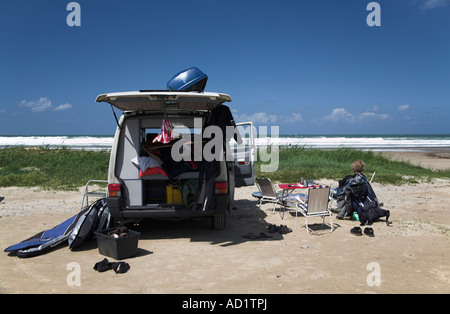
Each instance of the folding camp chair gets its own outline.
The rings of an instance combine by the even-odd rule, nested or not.
[[[369,182],[371,184],[376,173],[376,170],[372,175],[372,176]]]
[[[275,211],[277,203],[278,204],[282,204],[283,190],[277,191],[269,178],[255,178],[256,184],[260,192],[259,208],[260,207],[261,209],[261,204],[264,202],[272,203],[273,205],[273,210],[271,211]]]
[[[296,212],[296,219],[295,224],[297,227],[297,213],[300,212],[305,218],[305,222],[308,235],[309,233],[308,220],[306,219],[313,217],[323,217],[323,224],[325,224],[325,217],[330,216],[331,232],[333,231],[332,218],[332,214],[329,208],[329,204],[330,186],[325,186],[327,187],[308,188],[305,202],[301,198],[297,198],[294,203]]]
[[[101,180],[89,180],[86,184],[84,190],[83,196],[81,204],[80,211],[82,210],[84,206],[88,206],[89,204],[89,196],[95,197],[98,198],[106,198],[107,196],[107,190],[99,192],[95,191],[89,191],[89,185],[92,183],[100,183],[107,184],[108,182],[109,181]]]

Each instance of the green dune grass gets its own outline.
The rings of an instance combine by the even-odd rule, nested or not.
[[[103,151],[94,151],[62,149],[32,148],[15,147],[13,148],[0,149],[0,187],[14,186],[25,187],[31,187],[35,186],[52,189],[72,190],[85,185],[87,181],[91,179],[102,180],[107,180],[109,157],[109,152]]]
[[[384,157],[377,153],[352,149],[332,149],[328,150],[297,148],[288,148],[279,150],[279,166],[277,172],[261,172],[261,161],[257,161],[255,165],[256,175],[269,178],[275,181],[286,182],[298,182],[300,177],[317,180],[324,179],[338,180],[351,173],[351,163],[357,159],[362,159],[366,164],[365,174],[369,177],[376,170],[375,182],[395,184],[397,185],[406,183],[429,182],[436,178],[450,178],[450,171],[435,171],[403,162],[393,161]],[[109,160],[109,151],[70,150],[65,148],[59,149],[15,147],[0,149],[0,187],[16,186],[23,187],[40,187],[48,189],[73,190],[85,185],[88,180],[106,180],[107,176]]]
[[[384,157],[379,153],[345,148],[325,150],[323,149],[309,149],[301,148],[292,148],[280,149],[279,154],[279,166],[277,172],[266,173],[260,171],[261,162],[257,162],[256,170],[257,176],[267,177],[274,181],[287,182],[299,182],[301,176],[310,180],[328,179],[339,180],[349,174],[353,173],[351,163],[355,160],[360,159],[364,161],[366,165],[365,173],[368,178],[376,171],[374,182],[387,183],[398,185],[406,183],[429,182],[436,178],[450,178],[450,171],[435,171],[418,166],[413,165],[407,162],[394,161]]]

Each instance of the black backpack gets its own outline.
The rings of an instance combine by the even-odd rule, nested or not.
[[[342,218],[346,216],[350,216],[356,211],[360,216],[363,206],[363,204],[369,200],[375,202],[378,206],[378,200],[371,186],[366,177],[362,174],[357,174],[355,175],[347,176],[342,180],[338,181],[340,186],[337,190],[336,196],[337,196],[339,216]]]
[[[359,219],[362,225],[369,224],[369,225],[379,218],[384,217],[389,217],[389,211],[386,210],[379,207],[379,202],[377,197],[371,185],[367,179],[364,175],[357,175],[348,181],[348,188],[349,204],[351,204],[352,211],[356,211],[358,213]]]

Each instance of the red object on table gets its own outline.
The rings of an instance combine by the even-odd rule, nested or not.
[[[304,186],[300,184],[296,183],[297,184],[279,184],[278,186],[282,189],[304,189],[312,187],[320,187],[320,185]]]

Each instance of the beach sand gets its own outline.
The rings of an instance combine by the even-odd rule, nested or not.
[[[78,250],[71,252],[65,244],[43,255],[31,258],[21,259],[3,252],[0,256],[0,293],[147,293],[220,294],[237,293],[248,294],[277,293],[281,294],[302,293],[450,293],[450,189],[448,180],[436,180],[432,183],[399,186],[372,184],[385,209],[391,210],[391,227],[385,224],[384,220],[373,223],[374,237],[352,235],[349,229],[360,224],[349,220],[337,220],[333,213],[333,233],[328,226],[322,226],[320,218],[310,219],[312,232],[308,235],[304,226],[304,218],[300,216],[296,222],[294,214],[286,212],[282,220],[279,211],[272,212],[272,205],[266,204],[260,209],[251,194],[257,190],[256,186],[237,189],[235,209],[228,218],[225,231],[211,230],[209,219],[174,221],[145,220],[128,228],[141,232],[137,257],[125,259],[131,268],[126,274],[117,274],[111,270],[100,274],[92,267],[106,256],[99,255],[95,239],[88,241]],[[54,192],[13,187],[0,189],[0,197],[5,197],[0,203],[0,247],[4,249],[41,231],[49,229],[78,212],[83,192]],[[449,168],[449,160],[420,152],[400,154],[386,153],[391,158],[406,160],[436,169]],[[268,233],[269,224],[286,225],[294,230],[290,234]],[[262,240],[253,240],[242,237],[249,233],[258,234],[262,232],[273,237]],[[73,286],[74,265],[79,265],[80,286]],[[329,180],[319,180],[324,184],[338,184]]]
[[[411,164],[420,166],[426,168],[437,170],[450,170],[450,150],[447,148],[433,148],[432,150],[428,149],[420,149],[416,148],[414,151],[394,152],[382,152],[382,155],[393,160],[410,162]]]

